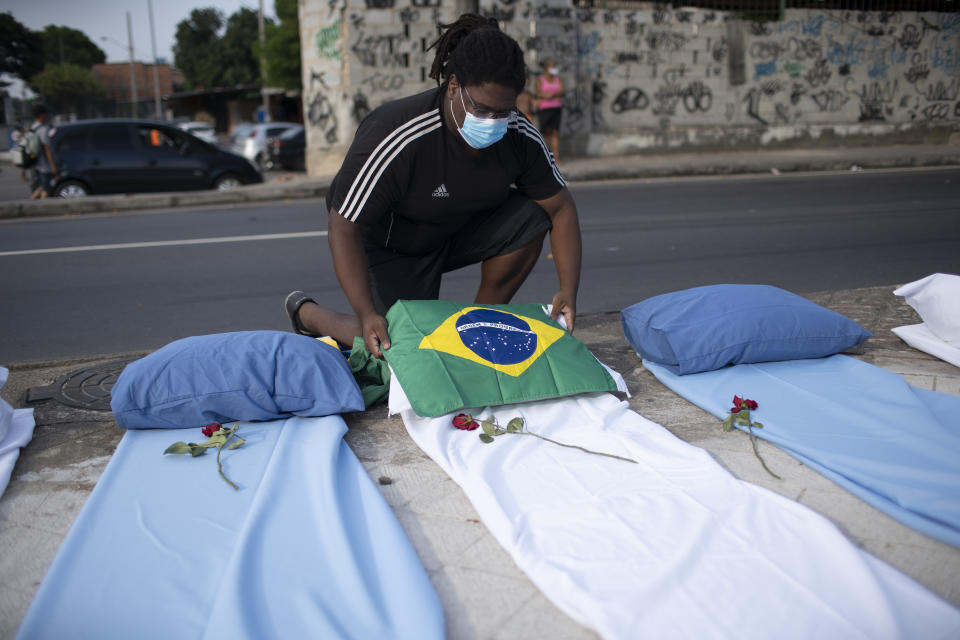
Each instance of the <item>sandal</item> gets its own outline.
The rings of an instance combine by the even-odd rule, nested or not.
[[[285,311],[291,322],[294,333],[316,338],[320,334],[315,334],[306,330],[300,322],[298,316],[300,308],[304,303],[311,302],[315,303],[315,301],[303,292],[298,290],[290,293],[286,298],[284,304]]]

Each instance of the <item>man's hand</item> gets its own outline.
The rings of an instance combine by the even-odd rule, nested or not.
[[[574,329],[574,324],[576,312],[576,296],[560,290],[553,298],[552,303],[551,317],[556,321],[561,314],[563,317],[568,331],[572,334]]]
[[[360,319],[361,321],[362,333],[366,348],[374,357],[382,359],[383,357],[381,346],[385,349],[389,349],[390,345],[389,336],[387,330],[387,323],[384,317],[376,313],[372,313]]]
[[[536,202],[550,215],[553,226],[550,235],[551,248],[560,284],[560,291],[555,294],[552,302],[553,306],[551,314],[555,321],[562,313],[569,332],[573,333],[576,310],[576,298],[579,287],[582,247],[576,206],[568,190],[564,187],[559,193],[545,200]]]

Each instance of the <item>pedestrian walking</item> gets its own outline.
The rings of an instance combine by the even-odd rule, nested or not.
[[[59,171],[56,164],[50,142],[48,121],[49,113],[45,105],[39,104],[33,107],[34,121],[29,130],[39,139],[40,150],[33,169],[33,179],[31,183],[32,191],[29,199],[47,198],[51,193],[52,184],[55,178],[59,177]]]
[[[544,73],[538,77],[536,89],[536,97],[538,101],[538,111],[540,130],[547,141],[553,154],[555,163],[559,161],[559,134],[565,90],[563,81],[559,74],[559,67],[555,59],[549,58],[543,62]]]

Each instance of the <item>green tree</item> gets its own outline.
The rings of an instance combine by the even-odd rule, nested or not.
[[[100,99],[104,96],[105,92],[102,86],[89,69],[73,64],[47,64],[43,71],[33,76],[28,83],[31,89],[43,96],[44,100],[54,111],[63,112],[85,112],[87,105]]]
[[[279,23],[267,25],[265,49],[267,85],[295,91],[300,90],[302,81],[301,70],[300,30],[299,25],[297,0],[275,0],[274,6]]]
[[[258,40],[258,13],[245,7],[240,9],[228,18],[222,41],[224,60],[229,61],[229,66],[223,69],[220,82],[225,86],[257,83],[260,77],[259,62],[255,55],[254,45]]]
[[[47,25],[41,33],[43,50],[43,57],[46,64],[67,64],[79,66],[89,69],[95,64],[105,63],[106,54],[82,31],[66,26]]]
[[[175,38],[176,42],[173,48],[175,65],[184,73],[186,84],[189,89],[213,88],[222,85],[220,79],[223,73],[223,45],[219,33],[224,24],[223,16],[217,9],[210,7],[192,10],[189,18],[178,23]]]
[[[13,17],[10,12],[0,13],[0,72],[5,72],[23,79],[28,80],[43,69],[44,64],[43,51],[43,41],[40,34],[27,28]]]

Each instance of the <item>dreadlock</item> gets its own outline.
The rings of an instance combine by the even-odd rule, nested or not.
[[[453,23],[440,25],[441,35],[428,49],[437,48],[429,76],[437,81],[438,85],[446,83],[451,75],[456,75],[459,82],[464,85],[474,86],[489,82],[512,88],[519,94],[523,90],[525,82],[525,65],[520,47],[515,40],[500,30],[495,19],[483,17],[477,14],[467,13],[462,15]]]

